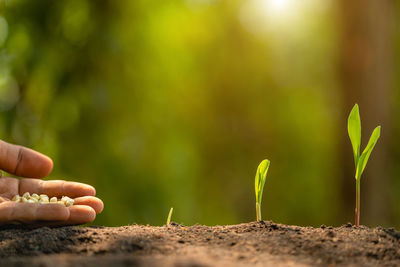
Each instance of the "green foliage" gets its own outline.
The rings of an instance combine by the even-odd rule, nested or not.
[[[360,177],[364,170],[371,153],[380,136],[381,128],[381,126],[379,126],[375,128],[369,140],[368,144],[359,158],[357,166],[356,177]]]
[[[171,207],[171,208],[168,215],[166,223],[167,226],[170,224],[172,216],[173,211],[173,207]]]
[[[263,191],[268,171],[270,165],[270,161],[266,159],[259,164],[256,174],[255,179],[255,186],[256,206],[256,213],[257,221],[261,221],[261,204]]]
[[[355,104],[348,118],[348,133],[352,144],[353,150],[354,160],[356,167],[358,160],[360,151],[361,139],[361,124],[359,112],[359,108],[358,104]]]
[[[252,25],[263,31],[249,32],[247,23],[254,21],[251,14],[245,18],[241,14],[253,10],[242,5],[249,3],[263,3],[268,1],[210,1],[176,0],[154,1],[66,0],[7,1],[4,16],[9,29],[0,34],[6,38],[0,47],[0,137],[4,140],[33,148],[47,154],[54,159],[54,171],[50,178],[59,178],[92,184],[107,207],[96,219],[95,224],[109,226],[136,223],[160,225],[166,223],[164,215],[168,202],[179,210],[179,220],[189,224],[230,224],[248,220],[254,216],[253,199],[248,197],[254,186],[243,178],[252,176],[254,165],[268,151],[278,159],[273,169],[282,178],[268,181],[272,189],[263,198],[263,208],[268,209],[268,218],[281,222],[305,225],[337,224],[341,222],[339,203],[328,200],[340,197],[340,179],[334,179],[338,174],[339,147],[335,144],[340,127],[336,117],[337,103],[331,99],[339,99],[341,93],[337,91],[337,31],[336,14],[322,1],[316,1],[307,12],[299,11],[295,18],[297,27],[293,27],[293,21],[285,11],[281,20]],[[302,206],[292,199],[302,199]]]
[[[360,156],[361,134],[361,123],[359,111],[359,108],[357,104],[355,104],[348,118],[348,133],[352,144],[355,164],[356,172],[355,176],[356,180],[359,180],[366,166],[368,160],[372,151],[380,136],[381,127],[379,126],[375,128],[372,134],[366,147]]]

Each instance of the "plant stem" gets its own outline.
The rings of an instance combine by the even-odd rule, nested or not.
[[[257,201],[256,204],[256,213],[257,221],[261,221],[262,220],[261,217],[261,203],[260,205]]]
[[[356,179],[356,200],[355,217],[355,226],[358,227],[360,222],[360,179]]]
[[[171,207],[171,208],[168,215],[166,223],[167,226],[170,224],[173,210],[173,207]]]

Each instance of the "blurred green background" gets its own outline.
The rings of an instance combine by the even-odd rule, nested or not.
[[[127,1],[97,0],[1,0],[0,28],[0,139],[30,147],[53,157],[55,168],[50,178],[74,180],[94,185],[105,204],[105,211],[95,220],[98,225],[121,225],[135,223],[159,225],[164,224],[170,207],[174,207],[173,220],[185,224],[233,224],[255,220],[254,176],[259,162],[266,157],[272,161],[263,197],[263,218],[281,223],[305,225],[339,225],[354,220],[355,183],[351,146],[347,136],[347,116],[355,102],[360,104],[364,142],[376,125],[382,124],[383,134],[372,155],[361,182],[361,224],[400,227],[400,91],[399,87],[400,27],[398,20],[400,9],[399,1],[267,0],[143,0]]]

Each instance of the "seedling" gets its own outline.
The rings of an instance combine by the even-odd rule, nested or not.
[[[167,226],[170,224],[173,211],[173,207],[171,207],[171,208],[168,215],[166,223]]]
[[[356,191],[356,197],[355,220],[355,225],[359,227],[360,217],[360,179],[372,151],[380,136],[381,126],[376,127],[373,132],[369,140],[367,145],[360,156],[361,134],[361,123],[358,104],[355,104],[348,118],[348,132],[352,145],[354,157],[355,167]]]
[[[266,159],[259,164],[256,174],[255,179],[255,186],[256,206],[256,215],[257,221],[261,221],[261,205],[263,189],[265,184],[267,173],[270,165],[270,161]]]

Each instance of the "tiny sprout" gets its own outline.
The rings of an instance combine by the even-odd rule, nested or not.
[[[173,211],[173,207],[171,207],[171,208],[168,215],[166,223],[167,226],[170,224]]]
[[[352,144],[355,166],[356,192],[356,197],[355,220],[355,226],[359,226],[360,218],[360,179],[372,151],[380,136],[381,126],[376,127],[373,132],[364,151],[360,155],[361,137],[361,123],[358,104],[355,104],[348,118],[348,133]]]
[[[261,205],[263,189],[265,184],[267,173],[270,165],[270,161],[266,159],[259,164],[256,174],[255,179],[255,186],[256,206],[256,215],[257,221],[261,221]]]

